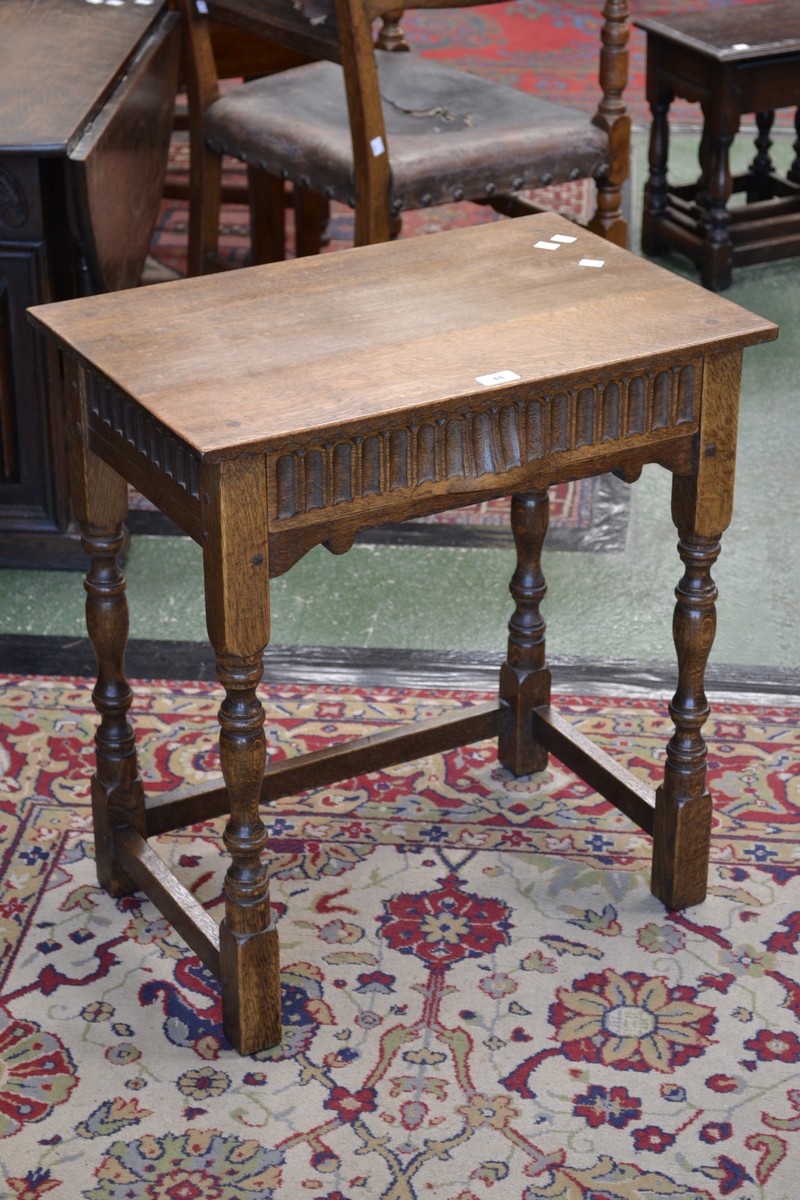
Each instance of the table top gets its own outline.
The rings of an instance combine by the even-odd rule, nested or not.
[[[762,58],[771,54],[788,54],[800,51],[800,0],[777,0],[773,3],[728,5],[723,8],[638,19],[632,23],[647,32],[690,47],[719,61],[731,62]]]
[[[778,334],[772,323],[555,215],[543,214],[367,247],[33,308],[33,320],[210,461],[240,450],[266,450],[320,431],[353,432],[391,417],[434,416],[446,402],[452,412],[478,397],[501,400],[528,387],[613,372],[615,365],[672,366],[680,355],[770,340]]]
[[[114,4],[75,0],[2,0],[0,7],[0,44],[3,62],[0,71],[0,153],[67,154],[93,114],[97,112],[118,79],[128,59],[165,4],[165,0],[123,0]]]

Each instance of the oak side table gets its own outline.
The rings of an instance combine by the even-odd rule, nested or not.
[[[278,797],[474,741],[497,737],[499,760],[516,775],[539,772],[552,752],[653,837],[652,891],[673,910],[702,902],[706,889],[712,802],[706,786],[704,670],[715,631],[715,587],[710,572],[731,514],[742,347],[777,337],[776,326],[555,216],[545,214],[212,276],[37,307],[33,323],[62,349],[67,382],[72,480],[87,553],[87,624],[99,664],[94,699],[100,716],[92,794],[99,878],[112,896],[144,890],[221,982],[225,1034],[241,1053],[254,1052],[281,1039],[278,935],[270,917],[266,834],[258,806]],[[498,701],[267,767],[263,707],[257,693],[269,631],[269,583],[317,544],[345,553],[359,529],[510,494],[517,553],[507,657],[500,671]],[[655,793],[579,734],[552,707],[540,604],[545,588],[541,564],[550,484],[614,469],[632,482],[648,462],[673,472],[673,513],[683,565],[673,623],[678,664],[663,782]],[[219,712],[222,782],[147,799],[138,772],[124,659],[128,622],[124,579],[118,563],[129,481],[203,547],[208,632],[224,694]],[[229,812],[224,840],[230,861],[225,883],[225,915],[219,927],[161,861],[147,837]]]
[[[634,21],[647,35],[647,97],[652,115],[649,156],[649,179],[645,187],[641,246],[647,254],[658,255],[673,247],[687,256],[700,268],[703,285],[716,292],[730,287],[733,267],[800,255],[800,0],[777,0],[763,4],[733,4],[700,12],[664,15]],[[669,108],[675,95],[700,105],[704,121],[699,154],[700,174],[697,184],[670,186],[667,176]],[[775,109],[794,107],[797,135],[794,162],[784,178],[776,172],[769,153]],[[746,173],[732,176],[728,155],[744,113],[757,117],[756,155]],[[744,203],[729,205],[732,193],[744,193]]]

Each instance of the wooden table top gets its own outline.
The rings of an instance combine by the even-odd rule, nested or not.
[[[503,399],[529,386],[612,373],[616,365],[672,366],[681,354],[771,340],[778,334],[775,325],[554,215],[543,214],[265,266],[33,308],[33,320],[207,459],[226,457],[234,450],[268,450],[314,431],[356,431],[366,423],[414,413],[423,417],[479,397]],[[514,380],[484,385],[478,378],[512,371]],[[537,248],[543,239],[558,249]],[[586,258],[603,266],[580,266]]]
[[[761,58],[770,54],[787,54],[800,51],[800,0],[776,0],[776,2],[760,4],[730,5],[724,8],[633,20],[634,25],[648,32],[691,47],[719,61],[743,61]]]
[[[127,60],[165,4],[165,0],[124,0],[119,4],[97,4],[82,0],[2,0],[0,7],[0,41],[2,64],[0,71],[0,151],[6,153],[67,154],[91,116],[97,111],[121,75]]]

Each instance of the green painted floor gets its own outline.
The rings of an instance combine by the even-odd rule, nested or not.
[[[800,668],[800,559],[798,555],[797,457],[800,444],[800,347],[797,331],[800,308],[800,258],[740,269],[726,297],[780,324],[779,341],[745,351],[735,513],[715,574],[719,590],[718,629],[711,662],[751,667]],[[510,607],[507,585],[514,564],[511,550],[357,546],[341,559],[317,549],[272,586],[273,642],[283,646],[384,647],[494,653],[503,650]],[[670,515],[670,476],[651,466],[633,486],[627,545],[622,553],[544,552],[548,592],[544,607],[550,654],[592,661],[672,662],[673,591],[681,572]],[[134,537],[128,564],[132,638],[205,640],[200,551],[188,538]],[[83,592],[77,572],[0,570],[0,634],[49,634],[78,638],[84,635]],[[686,135],[672,138],[673,179],[693,179],[696,138]],[[634,211],[639,208],[645,161],[645,137],[635,138]],[[674,254],[664,265],[694,279],[691,264]],[[792,143],[783,137],[775,154],[779,162],[788,158]],[[634,228],[632,248],[638,247],[638,230]]]

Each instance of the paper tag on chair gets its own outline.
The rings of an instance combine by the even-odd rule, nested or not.
[[[370,140],[370,146],[374,157],[378,157],[385,153],[385,146],[381,136],[379,135]]]

